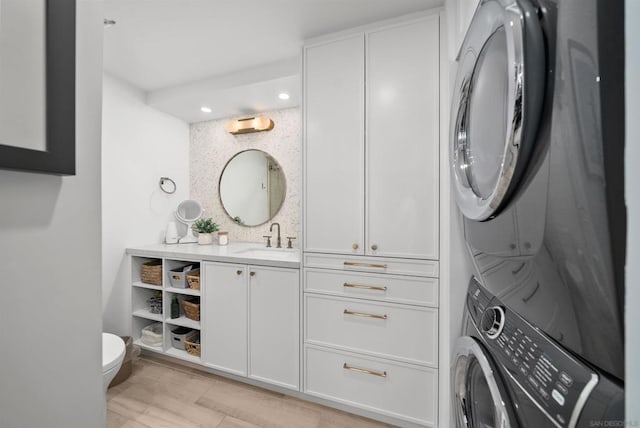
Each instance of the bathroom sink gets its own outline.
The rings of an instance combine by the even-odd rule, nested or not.
[[[247,248],[234,252],[235,255],[251,258],[268,259],[287,260],[297,258],[298,253],[296,249],[254,248]]]

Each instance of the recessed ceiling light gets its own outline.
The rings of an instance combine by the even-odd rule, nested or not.
[[[280,100],[288,100],[290,97],[289,93],[283,92],[277,95]]]
[[[203,112],[206,113],[211,113],[212,111],[211,107],[203,106],[199,109]]]

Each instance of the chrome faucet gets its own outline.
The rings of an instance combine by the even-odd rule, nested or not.
[[[270,232],[273,232],[273,227],[276,226],[277,226],[277,243],[276,248],[282,248],[281,243],[280,224],[276,222],[275,222],[271,224],[270,228]]]

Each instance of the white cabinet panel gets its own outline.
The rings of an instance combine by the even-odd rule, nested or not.
[[[438,279],[430,278],[354,272],[346,272],[306,268],[304,272],[305,276],[305,291],[310,292],[328,294],[340,296],[408,304],[438,307]]]
[[[370,33],[367,40],[367,143],[366,196],[367,254],[384,256],[438,259],[439,230],[438,185],[439,167],[438,145],[439,137],[439,39],[438,16]]]
[[[297,390],[299,385],[299,271],[291,269],[279,269],[250,266],[249,271],[249,327],[249,340],[250,352],[249,377],[259,380],[276,384],[280,386]]]
[[[205,271],[205,282],[204,305],[206,312],[206,325],[203,329],[204,339],[203,362],[208,366],[243,376],[247,376],[247,266],[221,263],[203,263]]]
[[[305,338],[306,342],[319,345],[339,347],[351,351],[368,353],[379,357],[403,360],[412,363],[429,365],[436,368],[438,364],[438,310],[436,309],[341,298],[308,294],[305,297]]]
[[[305,122],[304,129],[305,137],[304,160],[305,177],[304,192],[305,201],[304,214],[305,238],[304,242],[305,250],[349,254],[363,254],[364,242],[364,35],[359,35],[326,44],[307,47],[305,53],[304,79],[305,83],[304,102]]]
[[[424,426],[437,427],[438,389],[438,370],[415,366],[316,347],[308,346],[305,349],[305,392],[312,395],[373,411],[416,423]]]
[[[343,270],[348,271],[355,271],[390,274],[419,276],[438,277],[439,273],[439,265],[438,261],[391,258],[367,257],[344,256],[328,254],[304,253],[304,265],[308,267]]]

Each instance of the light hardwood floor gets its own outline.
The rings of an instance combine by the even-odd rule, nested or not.
[[[375,421],[235,381],[152,357],[144,354],[134,362],[132,375],[128,380],[108,390],[108,428],[189,428],[193,427],[222,428],[288,427],[295,428],[343,428],[386,427],[390,426]]]

